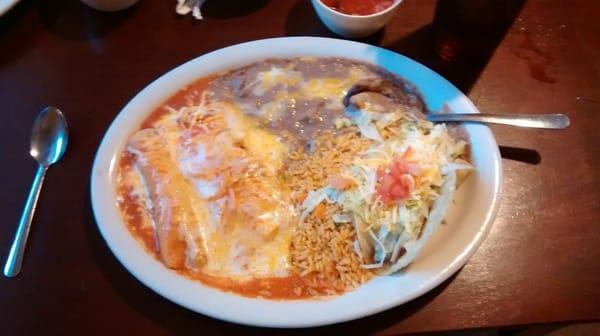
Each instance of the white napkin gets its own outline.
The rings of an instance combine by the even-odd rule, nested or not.
[[[203,19],[201,12],[201,8],[206,0],[177,0],[176,13],[180,15],[186,15],[191,12],[193,17],[199,20]]]

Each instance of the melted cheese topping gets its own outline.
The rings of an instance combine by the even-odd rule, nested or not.
[[[189,236],[191,231],[198,232],[205,242],[207,259],[200,271],[210,275],[238,279],[287,276],[290,267],[289,250],[292,228],[292,211],[288,193],[277,177],[287,151],[285,145],[274,135],[258,127],[254,121],[242,114],[237,107],[227,104],[218,104],[218,106],[201,106],[172,111],[156,121],[154,125],[170,155],[161,160],[174,160],[180,172],[170,172],[171,176],[179,173],[187,182],[190,187],[177,189],[179,198],[199,200],[191,205],[191,214],[209,210],[206,219],[195,223],[193,228],[181,227],[183,237]],[[152,200],[147,183],[156,183],[140,177],[138,169],[132,169],[121,175],[122,181],[132,189],[131,193],[148,211],[153,212],[152,202],[163,202],[161,198]],[[145,225],[159,226],[148,216]],[[168,188],[169,181],[164,181],[164,188]],[[143,158],[142,153],[137,153],[138,158]],[[137,149],[129,147],[133,154]],[[163,209],[169,206],[161,203]],[[145,160],[144,165],[152,164]],[[191,120],[196,122],[185,124]]]
[[[259,97],[267,94],[271,90],[278,87],[282,88],[273,97],[268,103],[257,106],[244,106],[244,110],[252,114],[267,120],[272,120],[281,118],[286,106],[293,106],[298,100],[309,100],[318,97],[326,99],[327,109],[339,109],[343,108],[342,99],[350,87],[359,80],[364,78],[369,75],[361,68],[355,68],[349,69],[347,74],[341,78],[331,77],[305,78],[300,72],[290,69],[273,66],[269,70],[263,71],[258,73],[255,80],[251,82],[250,86],[254,94]]]
[[[285,88],[289,88],[298,85],[304,81],[302,73],[288,69],[285,69],[277,67],[271,67],[269,70],[258,73],[257,77],[251,86],[254,86],[253,91],[255,95],[260,96],[264,95],[268,91],[273,89],[277,86],[282,86]]]

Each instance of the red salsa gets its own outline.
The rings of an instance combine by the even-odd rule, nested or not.
[[[394,0],[321,0],[324,4],[333,9],[337,11],[345,14],[354,15],[369,15],[377,13],[382,11],[390,7],[394,2]]]

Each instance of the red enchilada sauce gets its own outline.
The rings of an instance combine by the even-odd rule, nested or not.
[[[385,10],[391,6],[395,2],[392,0],[321,0],[325,5],[335,10],[344,14],[353,15],[369,15],[377,13]]]

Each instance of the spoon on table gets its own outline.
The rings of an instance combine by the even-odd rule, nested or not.
[[[532,128],[555,129],[563,129],[568,127],[570,123],[568,116],[561,114],[487,114],[483,113],[479,114],[466,114],[444,113],[442,114],[427,114],[426,119],[431,122],[465,122],[488,123],[499,124],[522,127]],[[387,81],[378,79],[372,80],[363,80],[358,82],[349,89],[343,99],[344,106],[348,106],[352,104],[350,100],[353,96],[363,92],[372,92],[380,94],[393,100],[399,100],[399,94],[403,88]]]
[[[14,277],[20,272],[25,248],[38,198],[46,171],[49,166],[57,162],[63,155],[66,149],[68,140],[68,132],[66,119],[60,110],[54,107],[46,107],[37,116],[34,123],[31,136],[31,144],[30,155],[37,161],[39,165],[24,208],[19,223],[4,269],[4,275],[8,277]]]

